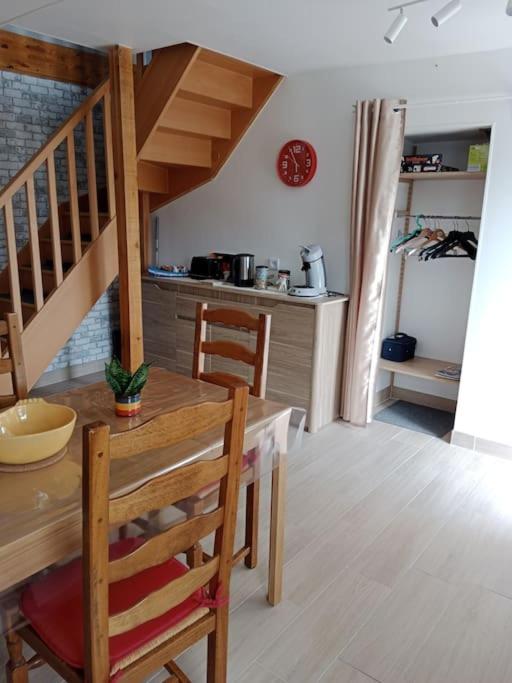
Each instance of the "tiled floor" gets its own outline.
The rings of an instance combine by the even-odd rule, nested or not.
[[[444,442],[382,423],[375,423],[365,430],[336,423],[314,436],[306,435],[303,449],[290,458],[286,552],[285,597],[281,605],[270,609],[265,600],[269,486],[268,478],[263,482],[261,555],[258,568],[252,571],[237,566],[233,574],[229,674],[230,683],[373,683],[511,683],[512,674],[512,462],[452,447]],[[205,644],[200,644],[183,655],[178,662],[194,682],[205,681]],[[58,679],[39,670],[31,680],[48,683]],[[164,672],[153,680],[165,680]]]

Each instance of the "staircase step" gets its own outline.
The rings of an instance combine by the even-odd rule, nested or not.
[[[79,215],[81,238],[90,241],[91,237],[91,228],[90,213],[86,211],[80,211]],[[61,212],[60,217],[60,233],[62,238],[66,239],[71,238],[71,215],[70,211],[66,210]],[[105,226],[109,219],[109,213],[102,211],[98,213],[98,219],[100,230]]]
[[[33,290],[32,266],[23,266],[19,268],[20,282],[21,287],[26,290]],[[55,288],[55,283],[53,271],[50,271],[42,269],[42,282],[44,295],[48,294]]]
[[[21,292],[22,304],[22,315],[24,324],[26,324],[36,312],[32,290],[24,290]],[[8,293],[0,293],[0,314],[11,312],[13,312],[13,308],[10,296]]]
[[[60,242],[62,259],[63,263],[74,263],[73,243],[71,239],[61,239]],[[51,238],[40,238],[40,244],[41,258],[42,262],[53,262],[53,251]],[[86,250],[90,245],[91,241],[86,241],[82,239],[82,252]]]
[[[188,133],[199,136],[223,139],[231,139],[231,110],[179,97],[175,97],[159,122],[160,127],[171,131]]]
[[[210,139],[202,138],[194,138],[189,136],[172,133],[164,129],[159,128],[151,137],[144,147],[141,154],[141,159],[149,161],[186,166],[190,166],[206,168],[211,168],[212,164],[212,143]]]
[[[191,99],[204,103],[231,108],[252,108],[253,102],[253,80],[250,75],[243,74],[205,61],[198,58],[192,66],[180,86],[179,95]]]
[[[22,289],[20,293],[21,297],[21,300],[23,304],[31,305],[35,306],[34,297],[33,292],[29,289]],[[0,300],[5,301],[10,301],[11,299],[10,294],[6,293],[0,293]]]

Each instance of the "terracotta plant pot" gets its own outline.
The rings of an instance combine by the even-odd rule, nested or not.
[[[128,397],[122,396],[115,396],[115,411],[117,416],[124,417],[131,417],[140,413],[142,406],[140,393]]]

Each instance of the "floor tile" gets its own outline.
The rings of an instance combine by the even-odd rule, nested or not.
[[[285,680],[295,683],[310,683],[324,673],[327,663],[338,655],[368,619],[388,592],[386,588],[355,573],[346,572],[308,607],[300,615],[258,658],[259,662]]]

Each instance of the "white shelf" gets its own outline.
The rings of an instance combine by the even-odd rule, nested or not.
[[[458,180],[485,180],[486,176],[485,172],[454,171],[450,172],[446,171],[446,172],[400,173],[400,182],[421,181],[435,181]]]
[[[436,376],[435,372],[447,366],[455,364],[447,361],[420,357],[416,357],[410,360],[402,362],[397,362],[384,359],[379,359],[379,369],[389,371],[397,374],[401,374],[443,383],[454,384],[458,384],[458,380],[451,380]]]

